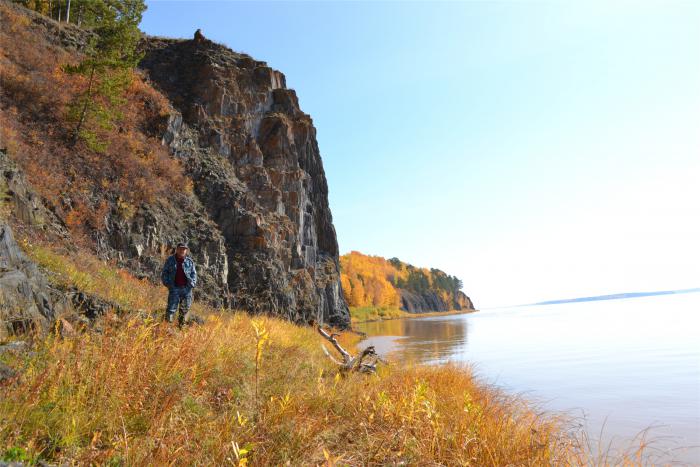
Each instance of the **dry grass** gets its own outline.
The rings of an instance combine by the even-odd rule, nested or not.
[[[320,348],[321,338],[310,328],[267,317],[252,318],[244,313],[218,314],[208,310],[206,324],[178,330],[163,323],[137,317],[105,317],[100,332],[64,337],[53,334],[35,344],[31,355],[2,355],[7,363],[22,370],[19,380],[0,387],[0,459],[45,460],[58,463],[132,465],[400,465],[604,465],[612,462],[592,456],[588,447],[566,432],[566,420],[538,413],[527,402],[480,383],[465,369],[451,366],[381,367],[378,375],[341,376]],[[66,254],[33,245],[29,254],[52,272],[53,281],[74,285],[131,308],[162,305],[165,292],[85,253]],[[358,341],[354,334],[343,334],[340,342],[351,347]]]
[[[27,240],[23,240],[20,245],[28,255],[47,272],[50,281],[56,285],[67,287],[74,287],[86,293],[91,294],[127,309],[154,309],[163,306],[165,289],[156,285],[145,279],[141,280],[134,277],[126,270],[118,268],[113,264],[100,260],[91,254],[84,251],[72,252],[62,251],[42,244],[30,244]]]
[[[79,290],[112,303],[126,310],[151,312],[165,309],[167,290],[159,284],[155,284],[146,279],[138,279],[126,270],[118,267],[114,263],[101,260],[85,250],[71,251],[39,241],[31,242],[26,238],[20,240],[20,245],[32,260],[44,269],[52,283],[63,288],[75,287]],[[204,304],[195,302],[191,310],[202,315],[215,312]]]
[[[106,328],[104,332],[65,339],[52,336],[38,345],[36,356],[27,359],[21,381],[0,391],[0,444],[24,453],[28,458],[89,463],[208,465],[237,464],[244,458],[257,465],[318,464],[330,460],[340,464],[365,465],[401,462],[414,465],[542,465],[565,462],[577,453],[561,434],[557,419],[540,417],[519,400],[478,384],[466,371],[451,367],[384,368],[378,376],[340,377],[319,349],[319,338],[312,330],[269,318],[252,319],[244,314],[209,317],[205,325],[177,332],[163,324],[136,319]],[[270,334],[262,349],[259,373],[259,401],[256,405],[255,382],[257,344],[253,323]]]

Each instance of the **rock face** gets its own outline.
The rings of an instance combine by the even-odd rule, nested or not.
[[[0,223],[0,339],[10,334],[25,332],[35,328],[41,328],[52,322],[55,316],[54,306],[50,297],[47,279],[19,248],[14,238],[11,227],[5,223]]]
[[[455,309],[462,310],[474,310],[475,308],[471,299],[467,295],[460,291],[457,295],[454,305]]]
[[[420,294],[409,290],[398,288],[401,300],[401,309],[410,313],[419,313],[440,311],[463,310],[474,310],[473,304],[469,297],[461,291],[457,292],[456,296],[453,302],[447,302],[436,293],[432,291],[428,291]]]
[[[206,39],[199,33],[194,40],[172,40],[149,38],[143,42],[144,57],[140,65],[147,73],[152,83],[168,97],[176,110],[168,121],[164,140],[174,155],[183,161],[194,184],[194,192],[203,210],[201,223],[212,222],[205,230],[220,232],[220,241],[202,242],[215,266],[208,282],[219,284],[225,305],[259,313],[271,313],[297,322],[320,321],[343,327],[349,325],[349,312],[343,297],[339,278],[338,247],[327,198],[328,188],[311,118],[300,110],[295,91],[286,88],[284,75],[244,54],[239,54]],[[126,231],[125,242],[133,244],[133,226],[137,224],[146,245],[149,241],[149,229],[153,229],[153,218],[121,227]],[[199,245],[191,248],[196,255]]]
[[[15,217],[27,225],[65,237],[67,234],[61,224],[49,210],[45,208],[40,199],[30,188],[21,172],[7,156],[4,150],[0,150],[0,227],[0,339],[12,334],[49,328],[58,313],[64,311],[64,302],[50,289],[47,279],[34,263],[23,253],[15,240],[12,228],[3,218],[10,211],[14,212]]]
[[[5,209],[14,213],[15,218],[26,226],[51,233],[57,237],[65,239],[70,237],[62,222],[44,205],[40,196],[31,188],[22,172],[8,156],[5,149],[0,148],[0,194],[2,198],[0,202],[1,209]]]
[[[117,258],[122,266],[127,268],[140,277],[148,277],[158,283],[160,271],[165,259],[171,252],[172,246],[185,239],[189,243],[190,249],[197,266],[201,286],[195,289],[196,300],[203,299],[215,306],[228,306],[229,298],[227,278],[229,269],[224,240],[216,224],[209,219],[207,212],[194,196],[177,192],[176,186],[169,200],[160,200],[155,203],[141,206],[133,217],[128,220],[112,212],[105,217],[105,230],[95,233],[98,253],[104,258]]]

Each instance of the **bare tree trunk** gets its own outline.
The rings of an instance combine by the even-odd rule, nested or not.
[[[376,352],[374,346],[367,347],[357,356],[353,356],[339,344],[336,338],[337,334],[329,334],[319,325],[317,328],[319,334],[329,341],[337,351],[341,354],[343,361],[339,361],[329,354],[327,349],[322,345],[323,350],[330,359],[340,367],[341,372],[353,372],[372,373],[376,372],[376,366],[381,360],[379,356]]]
[[[61,18],[61,2],[62,1],[58,0],[58,18],[57,20],[60,24]]]
[[[70,12],[71,0],[67,0],[66,18],[66,22],[69,23],[70,19]]]

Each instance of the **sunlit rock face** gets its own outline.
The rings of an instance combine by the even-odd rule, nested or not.
[[[428,291],[421,293],[399,288],[398,290],[401,300],[401,309],[411,313],[419,313],[440,311],[463,310],[475,310],[471,300],[467,295],[460,291],[456,293],[454,299],[450,301],[446,300],[437,293],[433,291]]]
[[[300,110],[296,92],[287,88],[283,74],[246,55],[234,52],[199,35],[193,40],[145,39],[143,45],[144,57],[140,65],[154,85],[168,97],[175,110],[168,120],[164,140],[174,155],[183,161],[194,183],[195,194],[223,239],[226,269],[216,275],[227,283],[227,303],[235,308],[284,316],[296,322],[321,321],[344,327],[349,324],[349,313],[340,286],[337,241],[328,202],[328,188],[311,118]]]

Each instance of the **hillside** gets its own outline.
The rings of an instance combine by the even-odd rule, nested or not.
[[[419,268],[394,258],[388,260],[382,257],[365,255],[354,251],[340,257],[341,279],[346,300],[351,307],[356,308],[371,307],[383,309],[398,309],[411,313],[418,313],[460,310],[473,310],[474,307],[469,297],[461,291],[462,281],[438,269]]]
[[[80,251],[115,264],[138,277],[157,283],[161,264],[176,241],[187,241],[200,272],[200,284],[194,297],[216,307],[244,309],[254,313],[267,313],[298,322],[319,321],[343,327],[349,324],[348,308],[341,292],[337,242],[327,198],[328,188],[311,118],[301,111],[294,91],[286,88],[284,75],[261,62],[203,38],[188,40],[144,38],[138,48],[143,55],[138,69],[131,73],[125,94],[114,100],[116,119],[91,129],[101,144],[71,141],[70,106],[89,83],[84,77],[69,74],[66,65],[77,65],[94,33],[71,24],[60,23],[5,0],[0,4],[0,159],[3,191],[8,205],[5,220],[20,237],[71,252]],[[62,309],[63,295],[36,290],[21,299],[36,302],[12,319],[48,324]]]

